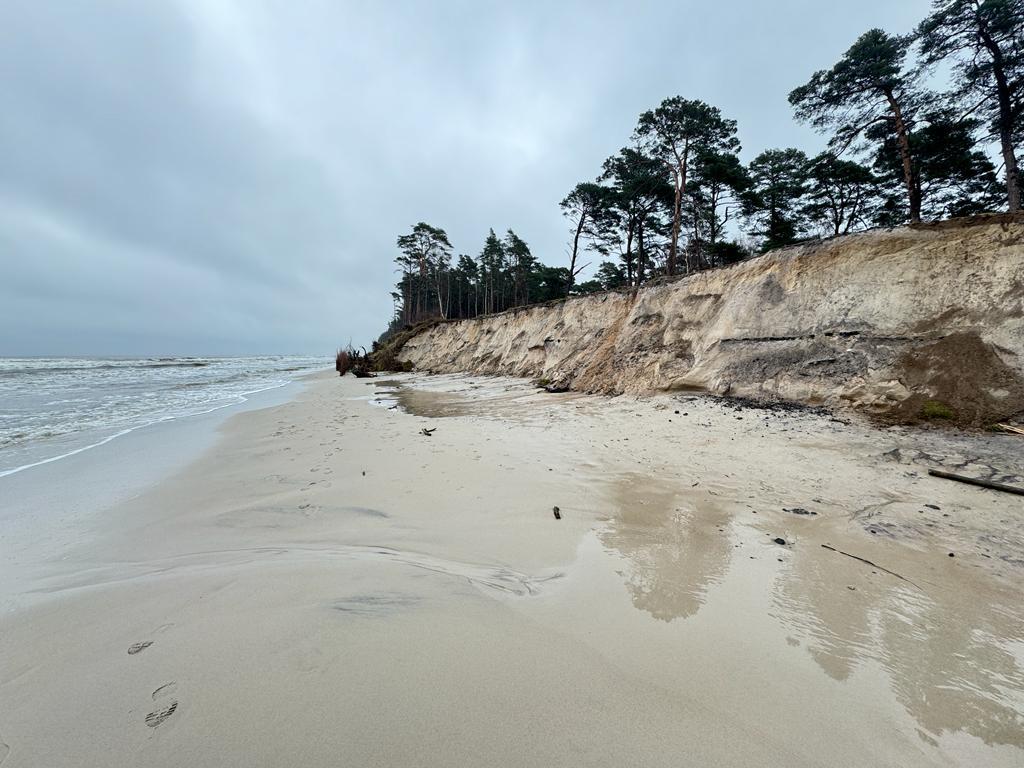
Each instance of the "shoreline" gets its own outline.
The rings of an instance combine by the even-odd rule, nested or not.
[[[0,538],[6,556],[0,562],[0,609],[11,610],[16,603],[17,591],[25,570],[47,556],[57,556],[81,537],[103,529],[102,516],[109,509],[172,478],[214,448],[220,437],[220,429],[235,416],[286,402],[297,396],[316,373],[252,393],[243,401],[184,416],[164,419],[133,427],[98,443],[0,475],[0,488],[5,498],[0,513]]]
[[[119,438],[141,429],[152,427],[172,421],[195,418],[229,408],[236,408],[245,405],[251,396],[288,386],[293,382],[282,382],[282,383],[251,391],[239,393],[239,400],[210,408],[178,416],[167,416],[126,428],[90,444],[76,448],[72,450],[23,465],[0,471],[0,479],[30,469],[65,459],[105,445]]]
[[[254,397],[270,391],[286,387],[330,370],[326,364],[322,370],[312,370],[307,373],[254,389],[230,394],[230,401],[197,410],[179,414],[161,416],[120,429],[114,433],[100,437],[93,442],[64,449],[56,448],[62,452],[13,467],[0,468],[0,479],[37,467],[49,464],[104,446],[119,438],[137,431],[157,426],[168,422],[192,419],[230,408],[245,408],[247,403]],[[77,436],[73,434],[60,436],[75,445],[70,439]],[[45,361],[52,358],[38,358]],[[124,360],[135,360],[133,357]],[[169,367],[156,365],[155,367]]]
[[[94,517],[74,545],[23,563],[37,598],[2,615],[6,644],[0,652],[0,740],[10,747],[3,768],[69,763],[83,766],[282,763],[392,765],[677,765],[681,754],[707,765],[1018,764],[1024,752],[1024,614],[1016,588],[1024,559],[1012,498],[927,477],[926,466],[994,462],[1014,438],[870,429],[814,414],[778,413],[684,397],[613,398],[541,392],[518,380],[406,374],[363,380],[317,374],[289,401],[232,415],[201,454],[158,483]]]

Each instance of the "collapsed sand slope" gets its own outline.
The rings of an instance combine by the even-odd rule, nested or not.
[[[933,399],[947,405],[961,423],[983,424],[1024,410],[1024,219],[1001,216],[861,234],[777,251],[734,266],[628,292],[603,294],[481,318],[438,325],[409,339],[398,357],[422,369],[441,372],[460,371],[542,377],[578,390],[608,393],[695,389],[747,397],[770,397],[814,403],[845,404],[909,419],[920,416],[924,402]]]

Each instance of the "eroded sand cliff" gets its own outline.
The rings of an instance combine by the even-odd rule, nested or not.
[[[606,393],[632,393],[692,389],[743,397],[794,400],[813,404],[848,405],[906,420],[948,408],[959,423],[981,425],[1024,411],[1024,218],[1003,216],[865,233],[781,250],[732,266],[626,292],[613,292],[438,325],[412,337],[398,355],[419,369],[440,372],[466,371],[543,378],[575,390]]]

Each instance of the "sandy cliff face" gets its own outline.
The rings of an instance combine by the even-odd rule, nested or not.
[[[1024,410],[1024,218],[993,217],[970,222],[872,232],[777,251],[737,265],[634,291],[577,298],[562,303],[439,325],[412,337],[399,355],[421,369],[443,372],[462,371],[540,377],[580,390],[612,394],[692,389],[731,395],[852,406],[913,420],[929,400],[947,404],[962,423],[983,424]]]

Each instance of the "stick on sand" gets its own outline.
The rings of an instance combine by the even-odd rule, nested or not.
[[[910,584],[920,590],[922,589],[919,585],[899,574],[884,567],[880,566],[872,561],[867,559],[838,549],[827,544],[821,544],[821,547],[826,549],[862,562],[878,569]]]
[[[929,475],[952,480],[967,484],[1018,495],[1024,496],[1024,488],[1017,487],[991,481],[973,478],[943,471],[941,470],[929,469]]]

